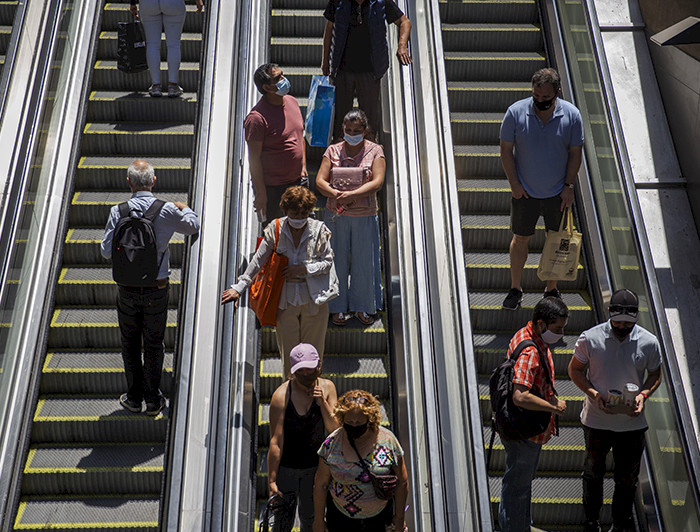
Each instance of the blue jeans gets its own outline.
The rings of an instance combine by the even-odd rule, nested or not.
[[[536,473],[540,451],[542,446],[529,440],[504,441],[506,456],[506,470],[502,481],[501,500],[499,506],[499,522],[502,532],[529,532],[531,525],[531,485]]]
[[[380,261],[378,216],[337,216],[333,221],[330,211],[326,211],[328,221],[324,220],[331,232],[331,244],[334,254],[334,261],[339,282],[339,297],[329,300],[329,312],[334,314],[348,311],[375,314],[382,306],[381,265]]]
[[[161,84],[160,59],[161,39],[163,29],[166,37],[168,74],[168,81],[177,84],[181,59],[181,36],[186,14],[185,0],[141,0],[140,5],[140,14],[146,38],[146,45],[147,61],[153,84]]]

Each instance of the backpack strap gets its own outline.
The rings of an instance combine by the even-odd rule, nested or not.
[[[120,203],[118,207],[120,219],[122,218],[126,218],[129,216],[131,209],[127,201],[122,203]]]
[[[160,212],[164,206],[166,202],[160,199],[156,199],[149,207],[143,215],[143,217],[147,219],[152,222],[153,222]]]

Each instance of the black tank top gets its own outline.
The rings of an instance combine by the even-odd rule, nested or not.
[[[303,417],[298,414],[291,399],[291,391],[292,381],[288,385],[286,397],[287,404],[285,412],[283,431],[284,437],[283,447],[280,465],[286,467],[294,469],[304,469],[318,466],[318,456],[317,452],[325,438],[325,430],[320,407],[314,399],[309,410]]]

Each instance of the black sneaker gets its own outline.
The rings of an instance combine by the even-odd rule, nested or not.
[[[502,304],[502,308],[510,310],[516,310],[520,307],[523,297],[523,292],[516,288],[511,288],[508,293]]]
[[[165,406],[165,399],[163,396],[159,396],[155,402],[146,402],[146,409],[145,414],[149,416],[157,416],[162,410]]]
[[[584,524],[584,532],[601,532],[601,528],[598,522],[599,521],[586,521]]]
[[[142,409],[142,403],[134,401],[129,399],[127,394],[125,393],[120,396],[119,401],[120,405],[124,408],[128,410],[133,413],[140,413]]]
[[[553,289],[548,291],[545,290],[543,297],[543,298],[550,297],[554,297],[559,299],[563,299],[561,297],[561,292],[556,288]]]

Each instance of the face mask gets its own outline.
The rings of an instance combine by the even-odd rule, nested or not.
[[[545,111],[551,108],[556,98],[556,96],[548,100],[540,102],[538,101],[533,97],[533,101],[534,105],[537,109],[541,111]]]
[[[316,382],[318,375],[315,371],[312,375],[308,376],[304,376],[295,374],[294,377],[297,382],[304,387],[309,388]]]
[[[345,132],[344,139],[349,145],[354,146],[358,145],[364,140],[364,136],[363,134],[355,135],[350,135],[346,133]]]
[[[288,94],[290,90],[291,85],[288,79],[286,78],[282,78],[275,86],[277,89],[276,94],[280,96],[283,96]]]
[[[307,223],[308,219],[309,218],[297,219],[290,218],[288,216],[287,220],[290,226],[295,229],[300,229],[304,227]]]
[[[365,422],[364,424],[356,426],[345,423],[343,427],[347,434],[349,438],[354,440],[361,437],[367,432],[368,428],[368,422]]]
[[[542,340],[546,343],[550,345],[555,343],[559,341],[563,336],[563,334],[558,334],[551,331],[547,328],[541,335]]]
[[[624,328],[611,325],[612,330],[616,337],[620,340],[624,340],[631,332],[633,328],[634,327],[628,328]]]

